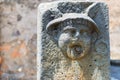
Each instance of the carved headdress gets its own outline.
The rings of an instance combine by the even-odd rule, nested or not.
[[[98,26],[92,18],[95,16],[91,15],[92,14],[96,14],[91,12],[95,5],[96,7],[97,3],[95,3],[93,4],[87,8],[84,12],[78,13],[66,13],[62,14],[62,17],[59,17],[52,20],[47,24],[46,29],[48,31],[53,27],[58,27],[55,25],[59,25],[59,24],[64,22],[68,20],[79,20],[79,23],[83,25],[86,25],[92,29],[99,34],[100,32]],[[96,10],[98,10],[97,7]]]
[[[63,14],[63,16],[59,18],[53,20],[48,23],[46,29],[49,30],[49,28],[53,27],[51,26],[59,25],[61,23],[65,22],[67,20],[79,20],[79,23],[85,25],[86,25],[91,28],[93,28],[98,34],[99,32],[99,30],[97,24],[88,16],[84,14],[74,13],[66,13],[68,14]]]

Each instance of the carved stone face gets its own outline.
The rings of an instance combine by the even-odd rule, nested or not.
[[[96,27],[92,24],[91,26],[91,22],[86,22],[88,23],[81,22],[81,19],[77,19],[71,20],[73,19],[69,20],[71,19],[66,20],[68,19],[64,20],[66,21],[60,22],[60,23],[55,25],[55,24],[49,27],[48,26],[48,30],[47,28],[48,32],[57,43],[59,48],[60,48],[63,54],[67,57],[71,59],[76,60],[80,59],[86,55],[86,54],[90,53],[91,44],[92,40],[92,34],[94,30],[95,32],[95,28],[93,27]],[[97,28],[96,29],[97,31]]]
[[[61,49],[64,55],[69,58],[74,59],[74,60],[79,59],[89,52],[90,51],[91,41],[91,32],[92,32],[88,26],[84,25],[80,25],[74,26],[75,25],[71,26],[68,26],[64,27],[64,28],[61,33],[58,39],[58,45]]]

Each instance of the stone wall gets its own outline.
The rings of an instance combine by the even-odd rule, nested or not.
[[[37,16],[37,6],[40,2],[41,1],[33,0],[35,1],[21,0],[15,0],[17,1],[10,0],[12,1],[7,0],[5,1],[0,3],[0,38],[1,36],[0,43],[0,65],[1,69],[0,74],[2,80],[9,80],[7,79],[16,80],[36,80],[36,44],[37,44],[36,40],[37,36],[36,32]]]

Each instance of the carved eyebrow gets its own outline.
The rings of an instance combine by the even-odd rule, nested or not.
[[[76,28],[69,26],[68,26],[63,29],[64,30],[76,30]]]

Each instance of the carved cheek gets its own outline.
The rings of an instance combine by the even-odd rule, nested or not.
[[[84,40],[84,43],[90,43],[91,41],[91,37],[88,37],[82,40]]]
[[[83,45],[85,49],[89,49],[91,44],[91,40],[89,39],[85,40],[84,39]]]
[[[85,46],[86,45],[87,45],[91,43],[91,37],[92,39],[91,35],[83,35],[82,34],[81,39]]]
[[[59,47],[61,48],[69,44],[71,39],[71,38],[70,34],[66,33],[62,33],[59,38],[58,43]]]

